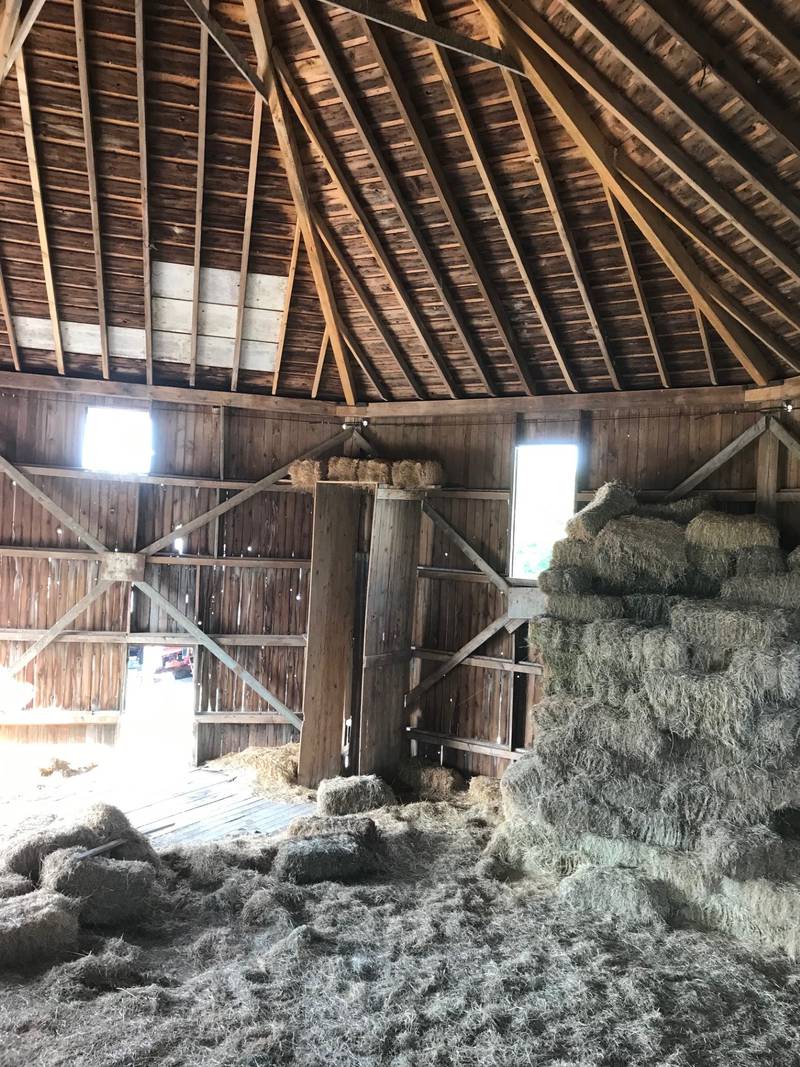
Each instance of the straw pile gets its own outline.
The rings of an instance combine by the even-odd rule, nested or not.
[[[528,754],[509,766],[501,785],[506,819],[486,862],[562,877],[576,871],[563,893],[588,909],[609,914],[662,914],[647,903],[648,880],[664,884],[670,913],[793,952],[800,945],[791,923],[800,921],[800,846],[775,831],[781,811],[794,808],[800,798],[800,571],[788,569],[776,527],[761,517],[686,510],[683,514],[632,508],[624,487],[610,486],[571,523],[568,538],[556,545],[552,568],[542,576],[548,614],[530,621],[530,653],[545,664],[545,699],[534,707],[534,744]],[[637,867],[636,880],[620,866]]]
[[[288,471],[291,484],[302,491],[313,493],[317,482],[324,479],[326,475],[327,465],[326,460],[299,459],[291,463]]]

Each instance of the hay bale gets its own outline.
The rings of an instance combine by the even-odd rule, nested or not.
[[[800,545],[790,552],[787,558],[787,566],[790,571],[800,571]]]
[[[310,838],[292,838],[281,844],[278,850],[273,868],[273,874],[276,879],[298,884],[309,884],[327,881],[347,882],[359,879],[372,873],[376,867],[375,855],[362,842],[347,833]]]
[[[380,838],[378,829],[373,819],[362,815],[351,815],[329,816],[311,815],[297,818],[290,823],[285,834],[291,838],[311,838],[345,834],[360,842],[373,846],[377,844]]]
[[[624,617],[624,608],[622,598],[618,596],[569,594],[565,593],[549,594],[545,605],[548,614],[567,621],[578,622],[589,622],[601,619],[611,619]]]
[[[0,901],[0,968],[9,969],[23,968],[31,964],[54,960],[76,950],[78,937],[78,920],[74,903],[60,894],[42,890]]]
[[[551,827],[533,822],[526,818],[507,818],[494,832],[479,863],[479,872],[485,877],[506,877],[513,872],[523,873],[534,878],[550,881],[563,878],[574,870],[580,861],[580,857],[565,842],[561,835]]]
[[[130,822],[123,812],[114,806],[100,803],[88,808],[81,821],[97,836],[101,844],[117,839],[124,839],[124,843],[116,847],[110,855],[115,859],[145,862],[156,866],[159,862],[158,856],[147,837],[133,828]]]
[[[779,531],[773,523],[763,517],[755,515],[737,515],[713,511],[704,511],[687,525],[686,536],[689,542],[712,550],[723,551],[736,551],[740,549],[757,546],[777,546],[779,542]]]
[[[444,478],[442,465],[438,461],[430,460],[421,461],[413,460],[401,460],[393,463],[391,469],[392,485],[398,488],[412,490],[435,487],[443,484]]]
[[[748,578],[738,577],[729,579],[722,584],[720,596],[724,599],[740,601],[744,603],[776,608],[784,608],[796,613],[800,608],[800,571],[794,570],[786,574],[760,578]]]
[[[669,906],[660,884],[623,867],[596,866],[587,864],[580,867],[561,881],[558,890],[559,898],[571,907],[609,919],[622,920],[626,922],[662,926]]]
[[[570,538],[564,538],[554,543],[551,556],[551,566],[568,567],[580,567],[590,571],[593,567],[593,542],[577,540]]]
[[[155,879],[155,868],[148,862],[111,859],[101,855],[81,859],[84,849],[72,848],[57,851],[48,855],[42,864],[41,877],[42,888],[80,900],[79,913],[81,921],[89,925],[115,925],[128,923],[141,919],[151,906],[151,894]]]
[[[371,459],[358,461],[357,473],[359,482],[366,483],[376,483],[380,485],[392,485],[391,463],[385,460]]]
[[[358,481],[358,474],[359,460],[353,458],[343,457],[331,457],[328,461],[328,469],[327,474],[328,480],[335,481],[354,482]]]
[[[763,577],[785,574],[787,570],[786,556],[781,548],[777,546],[764,546],[760,545],[741,549],[735,555],[735,576],[744,578]]]
[[[656,670],[645,673],[643,680],[645,693],[660,727],[682,738],[703,737],[712,738],[723,744],[734,746],[746,740],[751,734],[757,707],[751,695],[724,675]]]
[[[84,824],[66,826],[58,824],[52,828],[20,834],[7,843],[0,855],[0,869],[21,875],[35,882],[39,881],[42,862],[48,855],[55,851],[74,847],[93,848],[102,843],[95,832]]]
[[[319,815],[344,815],[367,811],[397,802],[393,791],[383,780],[375,775],[360,775],[362,776],[340,777],[323,780],[319,785],[317,792],[317,811]]]
[[[595,538],[594,564],[597,576],[613,590],[628,592],[667,592],[680,585],[686,578],[689,568],[683,526],[661,519],[628,515],[607,522]]]
[[[655,593],[625,594],[622,599],[624,614],[633,620],[647,626],[662,626],[669,625],[671,607],[679,598],[678,596]]]
[[[672,628],[689,642],[703,644],[715,649],[731,650],[744,647],[752,649],[769,649],[793,638],[796,631],[796,622],[790,613],[782,609],[756,608],[722,599],[706,600],[683,599],[672,605],[670,616]]]
[[[31,892],[35,889],[34,883],[26,876],[12,872],[4,872],[0,871],[0,899],[7,899],[25,894]]]
[[[552,566],[540,573],[537,580],[539,588],[547,594],[555,593],[578,594],[590,592],[592,584],[592,574],[584,568],[575,567]]]
[[[736,553],[732,551],[708,548],[702,545],[687,542],[687,556],[693,569],[700,575],[716,586],[735,573],[736,563]]]
[[[424,760],[410,758],[401,762],[397,770],[397,782],[419,799],[433,801],[450,799],[454,794],[464,791],[466,785],[463,775],[457,770]]]
[[[316,483],[326,477],[326,460],[298,459],[291,463],[288,470],[290,481],[293,486],[305,492],[313,493]]]
[[[241,751],[229,753],[211,762],[211,766],[228,768],[234,768],[244,770],[254,786],[265,792],[269,792],[282,785],[293,786],[297,780],[299,757],[299,742],[291,742],[276,747],[258,746],[250,746]]]
[[[619,516],[633,512],[636,507],[635,495],[629,487],[619,482],[609,482],[598,489],[592,501],[568,521],[566,528],[568,538],[584,541],[592,541],[609,521]]]
[[[714,499],[713,494],[709,492],[700,492],[694,495],[669,502],[643,503],[638,504],[633,514],[638,516],[661,519],[679,523],[687,524],[701,512],[713,509]]]
[[[701,830],[698,852],[704,869],[712,878],[727,877],[738,880],[765,878],[777,882],[795,881],[800,877],[800,843],[784,838],[766,826],[758,825],[741,827],[712,823]]]
[[[469,803],[491,814],[498,814],[502,809],[502,796],[499,779],[481,775],[475,775],[470,778],[466,798]]]

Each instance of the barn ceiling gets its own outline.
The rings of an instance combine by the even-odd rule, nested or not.
[[[791,0],[405,0],[387,5],[376,0],[230,0],[84,0],[6,0],[0,36],[0,369],[352,401],[435,399],[765,383],[800,372],[800,26]]]

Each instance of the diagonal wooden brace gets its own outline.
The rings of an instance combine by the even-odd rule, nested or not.
[[[486,574],[489,579],[501,592],[508,594],[509,584],[466,540],[447,520],[426,501],[423,501],[422,509],[424,514],[442,531],[479,570]]]
[[[23,653],[9,669],[11,674],[17,674],[22,670],[42,651],[48,646],[99,598],[113,585],[113,580],[101,579],[71,608],[62,615],[53,626]]]

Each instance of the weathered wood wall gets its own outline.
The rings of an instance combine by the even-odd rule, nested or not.
[[[664,401],[664,406],[519,418],[510,416],[373,421],[367,431],[380,452],[389,457],[436,457],[445,465],[447,489],[431,502],[503,574],[508,570],[510,490],[514,442],[576,440],[585,446],[578,490],[584,493],[615,477],[648,491],[670,489],[758,418],[756,412],[677,408]],[[167,477],[179,475],[203,483],[195,487],[39,476],[33,478],[113,549],[140,547],[235,491],[215,488],[214,479],[252,481],[337,432],[342,424],[331,418],[279,417],[246,411],[154,405],[155,445],[153,472]],[[306,625],[308,562],[311,550],[312,498],[283,486],[255,497],[189,538],[186,553],[242,560],[234,566],[150,563],[147,578],[209,633],[303,635]],[[4,477],[0,477],[0,545],[20,551],[30,547],[55,550],[44,558],[0,552],[0,629],[44,628],[85,591],[91,562],[58,558],[57,550],[78,548],[77,542]],[[423,519],[420,553],[421,573],[414,616],[414,643],[421,648],[451,653],[504,610],[502,594],[473,570],[451,543]],[[59,642],[30,665],[24,676],[36,686],[36,707],[83,711],[119,709],[125,660],[124,644]],[[509,744],[514,674],[495,665],[461,666],[424,697],[420,727],[457,737]],[[0,397],[0,452],[16,463],[78,468],[86,402],[23,392]],[[210,655],[201,651],[197,664],[197,712],[265,715],[263,722],[198,723],[198,754],[203,758],[255,743],[278,744],[292,736],[290,728],[273,721],[266,706]],[[236,657],[295,711],[302,707],[303,647],[233,647]],[[751,509],[755,497],[757,446],[750,446],[707,483],[734,507]],[[800,461],[781,450],[778,467],[778,516],[789,548],[800,540]],[[90,609],[79,628],[124,632],[128,625],[125,599],[117,589]],[[134,631],[174,631],[174,625],[137,596],[129,627]],[[500,760],[448,751],[448,760],[490,774],[503,769]],[[502,632],[479,654],[509,660],[514,653],[514,638]],[[25,645],[0,640],[0,665],[11,661]],[[522,678],[523,699],[536,699],[536,678]],[[783,414],[786,426],[800,435],[800,415]]]

